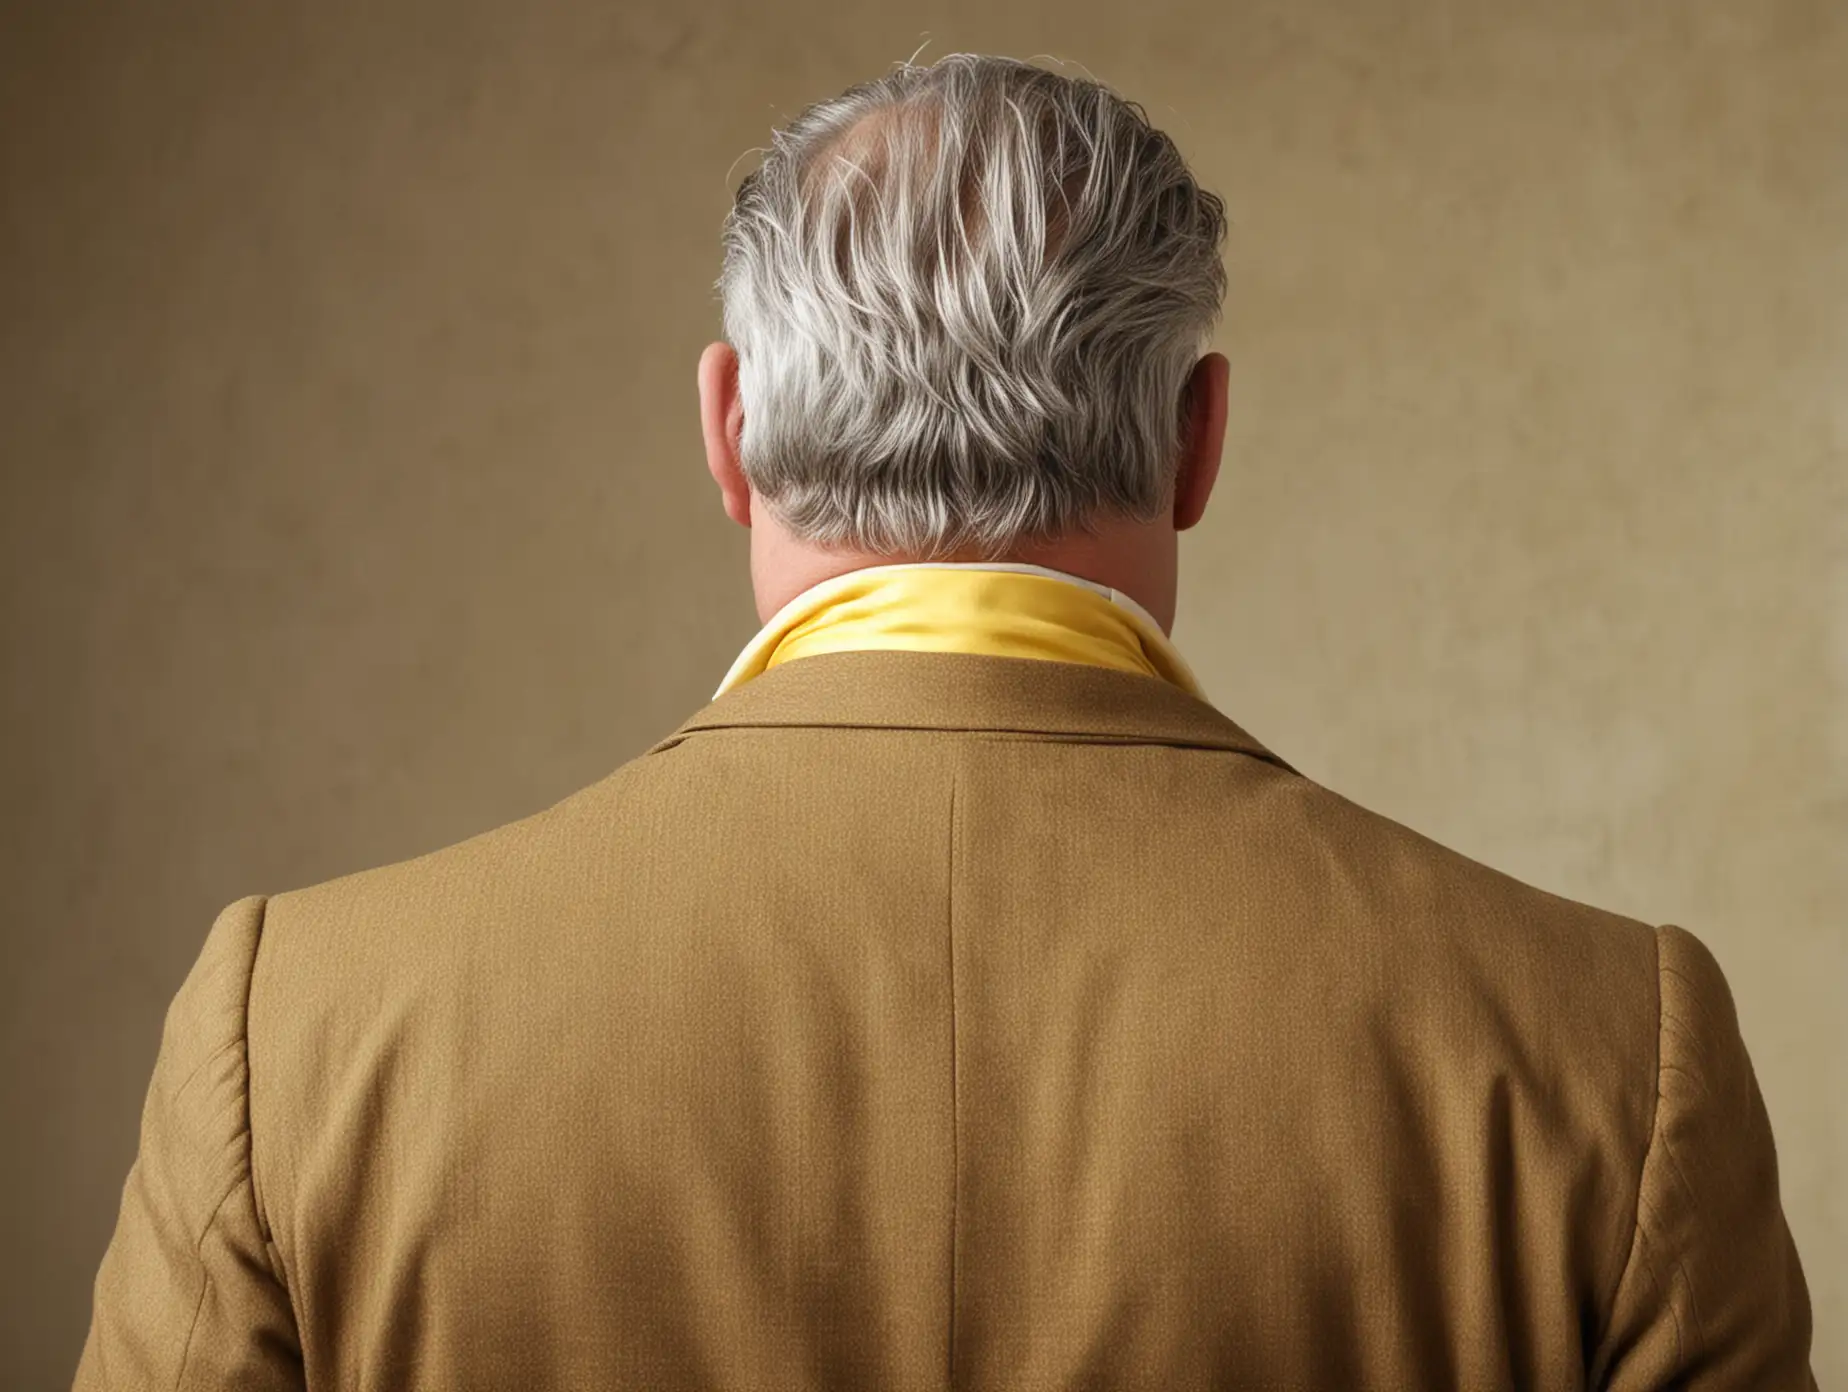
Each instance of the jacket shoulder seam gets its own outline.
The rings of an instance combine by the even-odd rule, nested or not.
[[[1617,1302],[1646,1245],[1644,1193],[1651,1159],[1657,1147],[1663,1120],[1665,1014],[1662,981],[1664,970],[1661,928],[1652,926],[1651,939],[1655,969],[1653,974],[1656,1013],[1655,1052],[1652,1070],[1655,1084],[1647,1139],[1638,1161],[1636,1184],[1630,1207],[1630,1239],[1624,1261],[1613,1284],[1601,1302],[1602,1342],[1607,1344],[1613,1334]]]

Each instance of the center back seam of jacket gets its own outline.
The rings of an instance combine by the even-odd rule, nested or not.
[[[960,1183],[959,1109],[957,1081],[956,992],[957,987],[954,920],[955,857],[958,826],[956,805],[957,775],[953,766],[949,802],[949,841],[947,862],[946,929],[949,971],[948,992],[950,1019],[949,1023],[951,1148],[948,1325],[946,1387],[955,1386],[956,1281],[958,1206]]]

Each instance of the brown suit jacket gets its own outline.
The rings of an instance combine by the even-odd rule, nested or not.
[[[1089,666],[962,654],[855,651],[791,661],[717,699],[644,755],[541,813],[422,857],[226,907],[170,1011],[116,1233],[102,1264],[78,1387],[755,1389],[1806,1388],[1811,1311],[1778,1196],[1773,1140],[1721,972],[1697,938],[1545,893],[1451,851],[1304,778],[1214,708],[1158,680]]]

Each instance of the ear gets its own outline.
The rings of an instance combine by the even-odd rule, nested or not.
[[[1177,470],[1172,524],[1177,532],[1192,528],[1202,517],[1219,471],[1227,421],[1229,360],[1216,351],[1199,359],[1184,391],[1187,413],[1181,457]]]
[[[745,527],[751,526],[751,491],[741,466],[741,443],[743,423],[743,405],[738,382],[738,359],[730,344],[719,340],[708,345],[699,359],[697,375],[702,433],[709,472],[719,487],[727,516]]]

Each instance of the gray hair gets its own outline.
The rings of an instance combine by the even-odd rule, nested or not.
[[[954,53],[926,66],[901,63],[890,73],[808,107],[782,129],[738,190],[723,229],[722,303],[725,334],[737,352],[744,417],[740,463],[755,493],[795,535],[815,545],[930,560],[970,550],[992,560],[1025,543],[1088,530],[1105,515],[1152,521],[1170,502],[1186,417],[1185,386],[1219,316],[1226,276],[1218,252],[1226,227],[1221,199],[1199,188],[1170,138],[1150,125],[1143,108],[1099,84],[1006,58]]]

